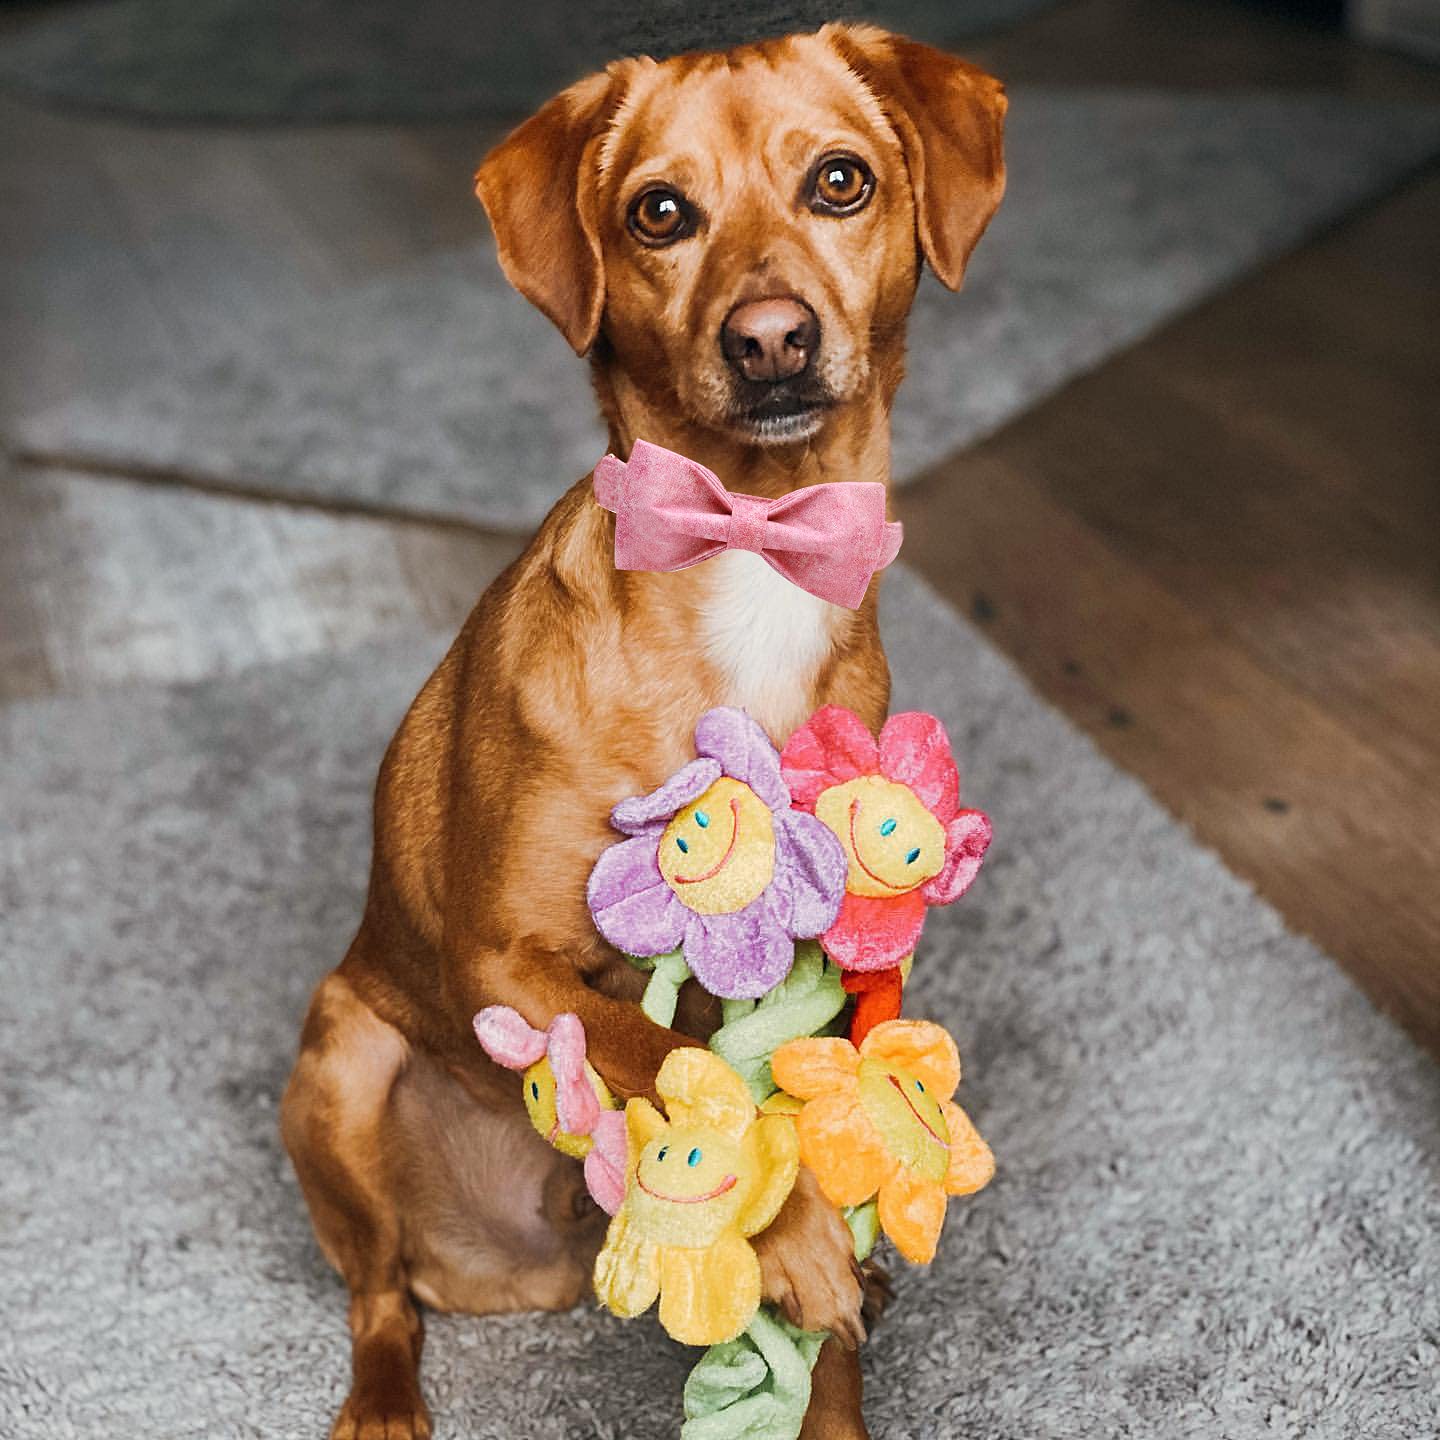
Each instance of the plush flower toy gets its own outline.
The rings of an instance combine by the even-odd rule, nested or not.
[[[838,1036],[800,1039],[781,1045],[772,1058],[773,1077],[786,1092],[804,1102],[794,1120],[802,1160],[832,1203],[842,1207],[860,1206],[877,1197],[879,1225],[908,1260],[924,1264],[933,1259],[950,1195],[973,1194],[989,1182],[995,1169],[990,1149],[952,1098],[960,1079],[960,1061],[954,1042],[944,1028],[926,1021],[896,1020],[875,1025],[858,1048]]]
[[[874,1025],[899,1016],[904,972],[919,939],[927,907],[955,902],[974,880],[991,839],[991,823],[982,812],[959,807],[959,775],[943,725],[932,715],[916,712],[893,715],[883,727],[878,746],[858,715],[831,705],[818,711],[786,743],[780,763],[794,806],[817,817],[841,843],[847,863],[846,891],[838,915],[820,938],[826,952],[845,973],[845,990],[859,996],[850,1034],[857,1044]]]
[[[534,1129],[560,1152],[584,1162],[584,1177],[591,1197],[610,1215],[617,1213],[624,1195],[626,1163],[625,1121],[603,1079],[586,1060],[586,1039],[582,1023],[574,1013],[559,1014],[546,1031],[535,1030],[513,1008],[493,1005],[475,1014],[472,1024],[479,1042],[491,1059],[508,1069],[523,1070],[523,1098]]]
[[[835,923],[845,892],[847,857],[835,835],[816,817],[792,809],[776,751],[759,725],[740,709],[715,708],[702,715],[694,731],[697,757],[649,795],[624,800],[612,810],[612,824],[630,837],[604,851],[591,874],[586,894],[598,929],[608,941],[631,956],[650,957],[681,950],[685,964],[705,989],[722,998],[759,998],[786,977],[793,961],[795,940],[825,933]]]
[[[612,1220],[593,1275],[597,1296],[615,1313],[627,1318],[643,1313],[659,1297],[659,1319],[670,1336],[684,1343],[707,1346],[735,1339],[752,1323],[761,1302],[760,1262],[747,1238],[769,1225],[789,1194],[798,1172],[797,1130],[788,1116],[760,1116],[744,1081],[711,1051],[686,1046],[669,1053],[657,1074],[656,1088],[667,1106],[664,1116],[644,1098],[630,1099],[624,1112],[630,1144],[625,1202]]]

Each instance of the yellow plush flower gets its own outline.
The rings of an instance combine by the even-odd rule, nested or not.
[[[669,1335],[685,1343],[707,1346],[736,1338],[753,1318],[761,1299],[760,1267],[748,1237],[768,1226],[789,1194],[798,1172],[798,1146],[794,1123],[785,1115],[760,1116],[743,1079],[716,1055],[698,1047],[673,1050],[662,1065],[655,1082],[669,1118],[643,1098],[631,1099],[626,1108],[628,1171],[624,1202],[612,1221],[594,1273],[596,1294],[615,1313],[626,1318],[641,1314],[660,1296],[659,1319]]]
[[[842,1038],[798,1039],[778,1048],[772,1060],[773,1079],[789,1094],[805,1102],[795,1120],[802,1162],[813,1172],[827,1198],[839,1207],[857,1206],[878,1195],[879,1224],[909,1261],[927,1264],[934,1256],[949,1196],[972,1193],[986,1185],[994,1173],[994,1157],[968,1117],[952,1099],[960,1079],[960,1060],[953,1040],[942,1027],[926,1021],[894,1020],[875,1026],[857,1049]]]
[[[590,1133],[566,1129],[560,1117],[559,1088],[551,1058],[547,1055],[541,1058],[523,1072],[523,1099],[533,1127],[557,1150],[570,1157],[583,1160],[590,1154],[595,1142],[593,1136],[594,1120]],[[586,1062],[583,1066],[583,1076],[595,1097],[601,1112],[616,1109],[616,1103],[602,1077]]]

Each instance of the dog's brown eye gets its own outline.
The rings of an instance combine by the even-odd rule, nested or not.
[[[679,192],[664,188],[654,188],[644,192],[632,203],[629,213],[629,228],[642,242],[652,246],[667,244],[688,234],[693,227],[693,209]]]
[[[852,156],[837,155],[824,158],[815,170],[810,201],[812,208],[823,213],[839,215],[855,213],[867,203],[873,191],[874,180],[869,168]]]

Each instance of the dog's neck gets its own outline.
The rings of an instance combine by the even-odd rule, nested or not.
[[[677,584],[684,588],[693,622],[690,644],[708,661],[717,686],[707,702],[745,708],[775,737],[784,737],[806,719],[815,701],[817,685],[836,654],[855,635],[856,615],[812,596],[778,574],[755,554],[728,552],[680,575],[635,576],[637,584],[672,597]],[[597,365],[596,386],[609,425],[611,452],[627,459],[634,441],[641,438],[687,456],[710,468],[729,490],[774,498],[813,483],[849,481],[889,481],[889,399],[877,393],[832,411],[819,435],[806,442],[781,446],[763,446],[716,432],[678,417],[672,408],[651,403],[621,376]]]

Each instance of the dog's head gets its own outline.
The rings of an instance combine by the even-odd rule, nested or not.
[[[479,170],[476,187],[495,231],[501,263],[515,286],[553,320],[579,354],[594,347],[646,401],[751,445],[810,440],[838,408],[879,392],[888,402],[901,373],[904,320],[912,301],[922,254],[942,282],[954,289],[1003,192],[1002,126],[1006,102],[999,83],[962,60],[868,26],[830,25],[818,32],[711,54],[619,62],[561,93],[493,150]]]

